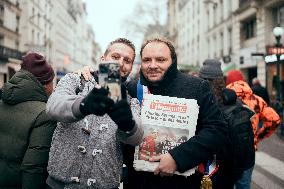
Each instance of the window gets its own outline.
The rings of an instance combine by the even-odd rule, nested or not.
[[[214,25],[216,25],[217,13],[216,6],[213,6],[213,15]]]
[[[197,14],[199,15],[200,10],[199,9],[199,1],[197,1]]]
[[[223,57],[223,48],[224,50],[223,43],[224,43],[223,38],[223,32],[221,32],[220,35],[220,57]]]
[[[216,36],[213,36],[213,44],[211,45],[216,45],[217,43],[216,44],[217,40],[216,42]],[[217,49],[215,47],[214,50],[214,58],[218,57],[217,56],[216,53]]]
[[[224,13],[223,0],[220,0],[220,6],[219,4],[220,8],[220,16],[221,22],[224,18]]]
[[[284,27],[284,6],[281,7],[277,8],[276,8],[272,10],[274,26],[278,26],[279,23],[281,27]]]
[[[195,10],[194,12],[195,9],[195,5],[193,0],[192,2],[192,17],[194,20]]]
[[[19,16],[16,16],[16,32],[18,33],[19,32],[20,18]]]
[[[210,17],[209,10],[207,10],[207,30],[211,29],[210,28]]]
[[[32,44],[34,44],[34,30],[32,30]]]
[[[256,36],[256,17],[255,17],[251,19],[243,22],[242,33],[242,39],[246,40],[252,38]]]
[[[16,22],[17,26],[19,26],[20,20],[20,18],[17,14],[16,18]]]
[[[4,44],[4,36],[2,35],[0,35],[0,45],[3,46]]]
[[[232,28],[228,28],[228,41],[229,55],[232,54]]]
[[[228,3],[227,7],[228,5],[228,10],[227,14],[229,14],[227,16],[231,15],[232,11],[232,1],[230,0],[226,2]]]
[[[16,40],[15,43],[15,49],[19,50],[19,41]]]
[[[0,4],[0,26],[3,25],[4,21],[4,5]]]
[[[1,4],[0,7],[0,17],[3,17],[4,15],[4,5]]]
[[[207,58],[210,58],[210,48],[211,50],[210,45],[211,45],[210,42],[210,38],[208,37],[207,41],[208,53]]]
[[[40,18],[41,16],[39,12],[37,15],[37,25],[40,26]]]

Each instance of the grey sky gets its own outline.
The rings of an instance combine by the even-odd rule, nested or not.
[[[127,25],[123,26],[123,21],[127,17],[132,15],[134,11],[135,6],[138,2],[153,1],[151,0],[83,0],[86,2],[88,15],[87,18],[88,23],[91,24],[95,33],[95,39],[101,46],[102,50],[104,50],[109,42],[119,37],[125,37],[129,39],[134,42],[136,48],[139,48],[141,43],[142,39],[135,37],[125,35]],[[165,12],[162,19],[165,21]],[[142,18],[132,18],[135,19],[144,19]]]
[[[107,44],[112,40],[118,37],[126,37],[122,28],[122,20],[128,15],[130,15],[135,5],[139,0],[85,0],[87,7],[88,16],[87,17],[88,23],[92,24],[95,34],[95,40],[99,43],[102,48],[102,50],[106,48]]]

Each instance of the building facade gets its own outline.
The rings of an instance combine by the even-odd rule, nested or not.
[[[243,73],[250,84],[253,77],[258,77],[263,85],[266,85],[273,96],[275,89],[276,63],[269,64],[264,61],[264,56],[267,54],[266,47],[275,45],[275,38],[272,32],[274,27],[278,25],[283,26],[284,10],[284,0],[272,0],[268,1],[260,0],[239,0],[235,1],[231,0],[187,0],[168,0],[168,23],[168,32],[176,36],[174,41],[178,51],[179,64],[187,64],[195,66],[201,66],[202,62],[207,58],[218,58],[222,63],[222,68],[225,73],[231,69],[240,69]],[[283,80],[284,69],[281,63],[280,79]],[[173,31],[177,31],[177,35],[175,35]]]
[[[278,0],[265,1],[259,0],[238,0],[233,7],[233,17],[232,15],[233,31],[233,41],[232,59],[237,68],[241,70],[244,74],[248,83],[251,84],[252,79],[256,77],[260,79],[262,85],[267,87],[271,97],[274,98],[276,93],[276,63],[267,64],[264,59],[267,53],[267,46],[275,46],[275,38],[273,35],[273,28],[280,24],[283,28],[284,24],[283,20],[284,16],[284,1]],[[280,79],[282,82],[283,78],[282,69],[281,67]]]
[[[86,21],[86,4],[81,0],[63,0],[59,1],[45,0],[2,0],[0,3],[0,88],[14,73],[20,69],[21,58],[23,54],[29,51],[35,51],[44,54],[55,70],[58,79],[68,72],[74,71],[87,65],[93,65],[97,63],[98,53],[100,53],[100,47],[95,41],[95,36],[91,27]]]
[[[22,55],[19,49],[20,38],[21,36],[19,31],[21,14],[22,11],[19,5],[19,1],[15,0],[2,0],[0,3],[0,88],[2,88],[4,82],[5,82],[15,73],[15,69],[19,68],[19,63],[20,63],[18,59],[20,59]]]
[[[43,0],[45,1],[37,0],[32,1],[28,0],[21,0],[20,5],[23,11],[20,23],[21,40],[20,41],[20,50],[25,53],[25,52],[32,51],[40,52],[46,55],[48,61],[51,61],[52,41],[51,37],[51,33],[53,25],[52,12],[53,8],[54,8],[51,0]]]
[[[53,63],[59,72],[68,72],[77,70],[82,67],[88,65],[92,65],[97,64],[93,57],[94,50],[95,36],[93,31],[90,26],[86,21],[87,12],[86,11],[86,5],[83,1],[71,0],[65,0],[63,1],[53,1],[55,7],[52,14],[54,22],[53,23],[52,38],[54,39],[53,58]]]

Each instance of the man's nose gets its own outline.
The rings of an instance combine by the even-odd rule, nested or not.
[[[149,67],[152,68],[156,68],[157,66],[155,59],[154,61],[153,59],[150,63]]]
[[[122,56],[118,61],[118,62],[121,68],[123,66],[124,62],[124,60]]]

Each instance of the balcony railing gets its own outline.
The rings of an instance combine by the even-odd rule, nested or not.
[[[12,58],[21,60],[23,55],[24,54],[19,51],[14,49],[13,49],[5,47],[0,45],[0,59],[4,60],[8,60],[8,58]]]

